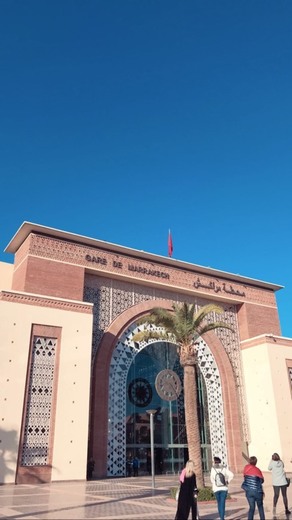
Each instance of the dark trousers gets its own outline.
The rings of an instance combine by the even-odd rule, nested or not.
[[[258,510],[260,518],[260,520],[265,520],[265,516],[263,504],[263,493],[258,492],[253,490],[249,490],[247,491],[246,492],[246,497],[249,504],[248,520],[253,520],[254,516],[255,509],[255,505],[257,505]]]
[[[288,510],[287,490],[287,485],[283,486],[273,486],[274,492],[273,502],[273,506],[276,507],[278,500],[280,492],[280,489],[282,495],[283,501],[286,511]]]
[[[220,518],[220,520],[224,520],[225,514],[225,506],[227,495],[227,491],[225,490],[221,490],[223,491],[217,491],[215,492],[215,496],[217,501],[218,511]]]

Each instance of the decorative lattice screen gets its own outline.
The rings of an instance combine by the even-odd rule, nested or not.
[[[24,435],[22,450],[21,466],[43,466],[48,464],[49,441],[52,400],[53,383],[57,340],[53,338],[47,338],[35,336],[33,339],[33,346],[30,369],[28,395],[25,418]]]

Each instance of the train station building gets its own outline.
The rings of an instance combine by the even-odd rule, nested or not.
[[[201,443],[204,469],[208,472],[214,455],[220,456],[233,472],[240,474],[248,456],[256,455],[263,471],[275,451],[281,455],[287,471],[292,471],[292,445],[291,428],[292,406],[292,339],[282,337],[276,297],[282,286],[169,258],[24,221],[6,247],[7,262],[0,262],[0,377],[1,424],[0,429],[0,483],[31,483],[86,479],[88,458],[93,457],[95,463],[94,474],[96,478],[126,476],[131,470],[130,460],[138,457],[140,474],[149,474],[150,426],[149,408],[156,411],[154,421],[155,471],[159,473],[178,473],[187,458],[182,372],[175,344],[153,340],[149,343],[137,343],[132,339],[140,328],[139,320],[155,306],[171,309],[173,303],[195,303],[198,309],[207,303],[218,303],[224,310],[223,320],[232,328],[210,331],[199,340],[197,373]],[[179,390],[172,401],[168,397],[169,390],[163,383],[164,374],[172,374]]]

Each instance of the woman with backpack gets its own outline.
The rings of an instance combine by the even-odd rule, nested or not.
[[[210,478],[212,485],[212,489],[215,495],[217,502],[218,511],[220,518],[220,520],[224,520],[225,516],[225,508],[226,500],[228,492],[228,486],[229,482],[233,479],[234,475],[226,466],[222,465],[220,457],[214,457],[213,462],[213,466],[210,474]]]

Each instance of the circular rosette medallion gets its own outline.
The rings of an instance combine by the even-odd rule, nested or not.
[[[178,397],[181,392],[181,382],[178,375],[173,371],[169,369],[162,370],[164,371],[159,372],[156,378],[155,385],[156,390],[159,396],[164,400],[168,401],[172,401],[178,398]]]
[[[132,380],[128,388],[128,392],[129,400],[136,406],[140,407],[144,407],[149,405],[152,399],[152,389],[150,383],[146,379],[142,378],[137,378]]]

